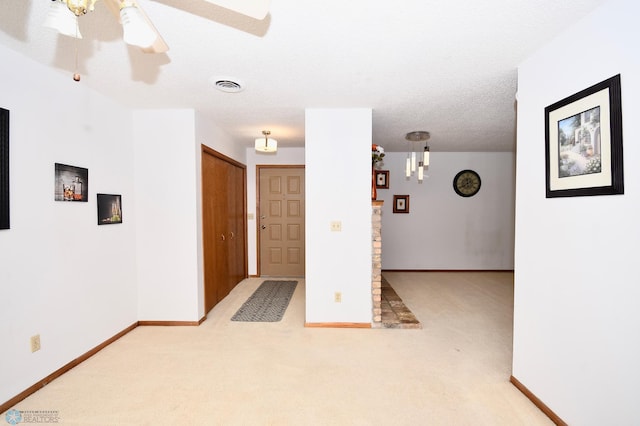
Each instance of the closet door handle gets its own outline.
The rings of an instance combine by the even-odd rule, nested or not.
[[[226,240],[226,238],[224,234],[221,234],[221,240],[224,241]]]
[[[233,231],[230,233],[230,239],[234,239],[235,235]]]

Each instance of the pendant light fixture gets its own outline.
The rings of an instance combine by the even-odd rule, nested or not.
[[[430,139],[430,133],[426,131],[414,131],[406,134],[405,139],[411,143],[410,151],[408,152],[405,167],[405,177],[408,179],[417,172],[417,179],[420,184],[424,179],[424,174],[425,168],[428,168],[430,160],[430,149],[426,141]],[[422,142],[426,142],[424,148],[422,151],[417,151],[416,146]]]
[[[259,152],[270,153],[275,153],[277,150],[277,141],[274,139],[269,139],[269,135],[272,133],[268,130],[262,130],[263,137],[255,139],[255,150]]]

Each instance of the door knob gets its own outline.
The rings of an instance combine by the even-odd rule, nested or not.
[[[265,225],[261,225],[261,229],[263,230],[267,228],[266,227]]]

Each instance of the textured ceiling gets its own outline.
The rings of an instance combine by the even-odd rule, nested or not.
[[[137,0],[171,48],[166,54],[146,54],[122,42],[120,25],[99,0],[95,11],[80,18],[80,28],[84,38],[78,42],[78,70],[82,76],[81,82],[127,106],[145,108],[193,108],[209,118],[239,144],[250,146],[263,129],[269,129],[282,147],[304,146],[304,108],[335,108],[362,107],[373,108],[373,139],[390,151],[406,151],[405,133],[415,130],[429,130],[431,151],[511,151],[515,149],[515,100],[518,64],[571,24],[601,4],[605,0],[502,0],[464,1],[406,0],[272,0],[269,14],[262,21],[246,17],[201,0]],[[75,72],[75,40],[42,26],[50,4],[47,0],[3,0],[0,18],[0,43],[70,76]],[[225,93],[215,89],[209,81],[217,76],[241,81],[246,89],[239,93]]]

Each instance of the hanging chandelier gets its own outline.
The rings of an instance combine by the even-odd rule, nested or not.
[[[418,182],[421,183],[424,179],[424,173],[426,168],[428,168],[430,159],[430,149],[426,141],[430,139],[430,133],[426,131],[414,131],[406,134],[405,139],[411,143],[411,146],[407,156],[405,167],[405,176],[407,180],[411,178],[412,175],[417,175]],[[426,142],[424,148],[420,151],[417,147],[420,146],[422,142]]]

